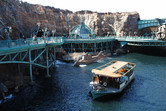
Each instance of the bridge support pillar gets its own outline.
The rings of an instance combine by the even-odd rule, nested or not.
[[[56,64],[56,50],[54,46],[54,68]]]
[[[20,64],[18,64],[18,71],[19,75],[21,75],[21,71]]]
[[[49,74],[49,60],[48,53],[49,49],[50,48],[46,47],[46,63],[47,67],[46,65],[47,74],[46,77],[48,78],[52,76]]]
[[[108,42],[106,42],[106,53],[108,50]]]
[[[101,51],[103,51],[103,42],[101,42]]]
[[[97,52],[96,41],[94,44],[95,54]]]
[[[32,72],[32,66],[31,53],[31,49],[27,50],[29,51],[29,59],[30,71],[30,85],[34,85],[33,77]]]
[[[20,64],[18,64],[18,70],[19,76],[21,73],[21,71]],[[20,53],[19,56],[19,60],[21,60],[21,54],[23,53]]]
[[[73,47],[71,42],[71,54],[73,51]]]

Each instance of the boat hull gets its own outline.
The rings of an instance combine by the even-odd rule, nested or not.
[[[110,94],[109,92],[109,94],[107,93],[101,92],[91,91],[91,94],[93,98],[94,99],[98,98],[103,97]],[[111,94],[112,94],[112,93],[111,92]]]

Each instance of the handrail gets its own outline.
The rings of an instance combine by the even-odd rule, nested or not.
[[[6,48],[17,47],[26,46],[30,46],[40,44],[47,45],[45,44],[56,43],[63,43],[63,41],[62,37],[57,37],[59,38],[52,37],[46,38],[46,43],[44,42],[44,38],[38,37],[34,38],[30,38],[24,39],[10,40],[1,40],[0,43],[0,48]]]
[[[159,40],[155,37],[151,37],[139,36],[141,37],[135,36],[122,36],[124,37],[108,36],[104,37],[98,36],[100,37],[92,38],[85,38],[87,39],[81,38],[68,38],[62,37],[64,38],[60,37],[48,37],[44,38],[40,37],[32,38],[23,39],[11,40],[0,40],[0,47],[1,49],[4,48],[21,47],[19,46],[29,46],[41,44],[44,45],[49,44],[53,44],[54,42],[54,44],[58,43],[63,44],[66,40],[66,42],[75,41],[77,42],[82,41],[100,41],[101,39],[101,41],[105,40],[103,41],[112,40],[117,40],[128,41],[132,41],[134,40],[139,42],[139,40],[142,41],[151,40],[160,41],[162,40]]]
[[[103,40],[116,39],[113,37],[99,37],[101,36],[94,38],[64,38],[64,40],[69,40],[80,41],[93,40]]]
[[[142,36],[124,36],[122,37],[117,37],[114,39],[121,41],[127,41],[125,42],[129,41],[133,41],[137,42],[142,41],[140,42],[144,41],[146,42],[149,41],[153,41],[158,42],[156,41],[161,42],[165,42],[161,40],[156,37],[150,36],[152,37]]]

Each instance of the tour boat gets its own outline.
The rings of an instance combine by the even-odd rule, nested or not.
[[[114,94],[122,92],[123,89],[134,79],[134,75],[133,70],[134,72],[134,66],[135,68],[136,64],[128,62],[120,61],[112,61],[106,64],[96,68],[97,69],[92,69],[93,76],[93,80],[94,81],[90,82],[91,91],[90,92],[93,98],[94,99],[102,97],[107,95]]]

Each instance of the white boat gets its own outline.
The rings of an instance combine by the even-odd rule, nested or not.
[[[134,75],[133,71],[136,64],[122,61],[114,61],[110,62],[97,68],[92,70],[93,76],[93,80],[94,81],[90,82],[91,91],[90,91],[92,95],[93,99],[94,99],[105,96],[106,95],[112,94],[119,93],[134,79]]]
[[[111,56],[111,53],[104,54],[103,51],[100,51],[97,55],[93,55],[93,56],[87,53],[86,53],[82,55],[74,62],[73,66],[86,65],[90,64],[96,62],[94,61],[102,60],[107,57]]]

